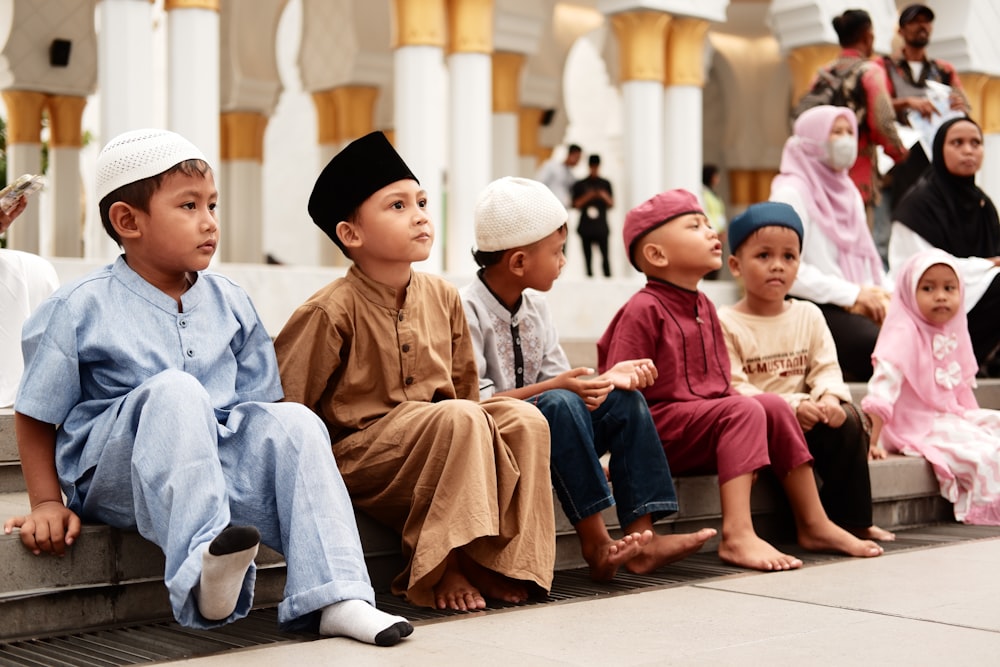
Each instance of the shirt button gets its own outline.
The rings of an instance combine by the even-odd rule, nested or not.
[[[405,384],[409,386],[413,384],[414,380],[413,376],[408,376],[410,377],[405,378]]]
[[[523,367],[518,367],[516,370],[516,371],[518,374],[522,374],[523,372]]]
[[[187,321],[185,320],[180,320],[179,322],[179,326],[183,328],[185,328],[187,325]]]
[[[404,321],[404,315],[403,313],[399,313],[398,316],[398,321],[400,321],[400,322]]]
[[[192,357],[194,356],[194,352],[192,349],[188,349],[186,353],[188,357]]]
[[[409,352],[410,348],[411,347],[407,344],[403,344],[405,345],[402,345],[402,351],[405,352]]]

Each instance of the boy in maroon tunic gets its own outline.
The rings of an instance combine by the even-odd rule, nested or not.
[[[750,493],[756,469],[770,465],[786,491],[795,517],[799,545],[808,550],[841,552],[858,557],[880,556],[883,549],[874,542],[858,539],[829,520],[821,505],[811,465],[812,460],[792,409],[777,395],[740,396],[730,385],[730,365],[723,335],[713,304],[697,287],[702,277],[721,266],[723,247],[694,194],[683,190],[672,190],[655,196],[628,212],[622,232],[631,263],[648,277],[648,283],[621,308],[598,343],[600,371],[623,359],[652,358],[659,372],[656,382],[642,390],[657,426],[671,469],[676,474],[718,474],[722,511],[720,558],[734,565],[766,571],[794,569],[803,565],[799,559],[781,552],[755,534],[750,513]]]

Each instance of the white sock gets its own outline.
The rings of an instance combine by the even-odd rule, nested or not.
[[[229,526],[215,537],[203,555],[202,571],[197,592],[199,610],[202,616],[211,621],[223,620],[231,615],[236,607],[246,574],[258,551],[260,540],[259,530],[250,526]]]
[[[322,609],[320,624],[320,634],[328,636],[346,636],[367,643],[383,646],[391,646],[413,633],[413,628],[409,621],[401,616],[391,615],[377,609],[363,600],[355,599],[347,599]]]

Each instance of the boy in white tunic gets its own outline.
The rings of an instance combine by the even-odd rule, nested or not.
[[[657,371],[650,359],[622,361],[597,378],[591,369],[570,367],[543,297],[534,290],[548,291],[565,263],[566,211],[542,182],[507,176],[491,183],[479,197],[475,214],[478,278],[461,291],[480,376],[480,397],[505,396],[522,399],[538,407],[551,426],[551,477],[564,511],[576,530],[593,580],[609,580],[621,566],[632,573],[647,573],[696,551],[717,532],[711,528],[684,535],[659,535],[653,529],[653,521],[677,511],[677,499],[661,442],[640,389],[652,383]],[[611,539],[600,511],[616,504],[624,538]],[[598,457],[610,451],[611,489]]]

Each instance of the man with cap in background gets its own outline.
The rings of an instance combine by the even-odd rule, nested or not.
[[[551,588],[555,555],[555,532],[549,466],[549,430],[543,414],[526,402],[500,396],[480,402],[479,377],[470,334],[457,288],[443,278],[413,271],[412,263],[427,259],[435,233],[427,212],[427,194],[382,132],[374,132],[349,144],[329,162],[318,178],[309,201],[309,216],[353,262],[346,275],[321,289],[294,312],[274,342],[286,398],[308,405],[322,417],[330,431],[334,455],[356,507],[401,535],[404,568],[393,581],[392,591],[418,605],[459,610],[484,609],[488,597],[516,604]]]
[[[968,114],[971,110],[960,79],[953,65],[943,60],[928,58],[927,51],[935,15],[931,8],[921,4],[911,4],[900,12],[898,33],[904,43],[900,55],[885,56],[880,60],[888,73],[888,88],[899,123],[908,124],[907,113],[911,109],[930,120],[938,112],[928,96],[928,82],[936,82],[950,87],[950,109]],[[876,211],[874,236],[880,254],[886,264],[891,223],[891,212],[929,164],[928,157],[918,144],[905,161],[899,163],[887,174],[882,191],[882,201]]]

